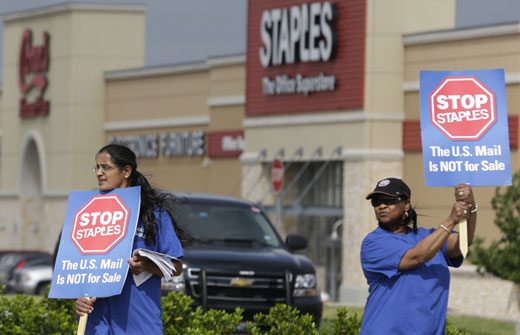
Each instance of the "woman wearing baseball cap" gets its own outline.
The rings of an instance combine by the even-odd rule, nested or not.
[[[387,178],[378,182],[374,190],[365,197],[371,201],[379,226],[366,236],[362,243],[361,252],[361,260],[363,271],[369,286],[369,293],[364,312],[360,334],[365,335],[413,334],[430,335],[441,335],[445,333],[446,317],[450,276],[448,266],[459,267],[463,260],[458,241],[459,235],[453,229],[457,223],[464,219],[468,221],[468,243],[471,244],[475,230],[477,206],[470,185],[460,184],[455,187],[455,200],[447,218],[434,229],[417,228],[417,215],[411,204],[411,189],[399,178]]]

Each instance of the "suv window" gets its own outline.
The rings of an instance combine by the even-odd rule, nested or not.
[[[26,267],[36,266],[43,265],[52,265],[52,256],[50,255],[40,255],[36,256],[28,257],[24,265]]]
[[[4,268],[6,269],[11,267],[15,265],[25,258],[27,259],[30,258],[43,258],[50,257],[50,255],[44,253],[30,252],[6,252],[0,254],[0,268]]]
[[[15,264],[21,259],[25,256],[22,254],[17,254],[19,253],[15,254],[6,254],[2,256],[0,256],[0,268],[5,267],[9,267]]]
[[[220,203],[198,203],[188,202],[182,204],[177,212],[181,223],[187,227],[194,241],[204,243],[227,242],[247,243],[266,246],[279,247],[281,242],[277,234],[267,219],[257,206],[232,206]]]

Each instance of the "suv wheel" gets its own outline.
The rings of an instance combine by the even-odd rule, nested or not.
[[[51,282],[42,282],[44,283],[39,283],[35,291],[35,294],[38,295],[42,296],[45,295],[47,288],[50,283]]]

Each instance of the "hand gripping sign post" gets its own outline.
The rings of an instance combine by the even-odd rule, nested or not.
[[[103,193],[96,191],[76,191],[70,192],[67,210],[49,294],[49,298],[107,297],[120,294],[128,273],[129,265],[127,261],[131,254],[140,208],[140,187],[130,187]],[[81,317],[78,329],[78,334],[83,334],[85,329],[87,316]]]
[[[426,186],[455,186],[460,183],[466,183],[473,186],[487,186],[510,185],[512,181],[510,163],[509,136],[504,74],[503,68],[493,70],[457,71],[420,71],[420,99],[422,148]],[[464,258],[467,253],[467,223],[464,219],[459,225],[459,243]]]

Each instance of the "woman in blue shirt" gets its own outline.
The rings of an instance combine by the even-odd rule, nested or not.
[[[136,157],[133,151],[122,145],[110,144],[100,149],[96,156],[96,165],[94,169],[98,182],[99,191],[106,192],[118,188],[123,188],[137,186],[141,186],[141,203],[138,222],[134,238],[133,249],[142,248],[148,249],[179,258],[183,256],[182,247],[179,238],[184,239],[186,233],[175,224],[171,207],[171,200],[167,194],[163,193],[152,187],[147,180],[137,169]],[[136,286],[132,275],[128,275],[120,295],[97,299],[77,298],[76,303],[76,311],[79,316],[89,313],[85,334],[108,334],[112,335],[121,334],[131,335],[154,334],[162,334],[160,292],[162,273],[154,263],[146,258],[139,256],[134,256],[128,259],[130,272],[137,275],[144,271],[152,273],[152,276],[140,285]],[[177,272],[173,275],[179,275],[182,271],[182,264],[178,261],[173,261]]]
[[[371,200],[379,227],[367,235],[361,245],[361,260],[363,271],[369,286],[369,294],[364,312],[360,334],[365,335],[420,335],[441,335],[445,333],[446,317],[450,277],[448,266],[459,267],[462,263],[463,259],[459,246],[459,233],[452,231],[456,224],[466,218],[468,223],[468,241],[470,245],[475,231],[477,206],[470,186],[465,184],[455,186],[455,201],[448,217],[437,228],[427,229],[417,227],[417,215],[410,202],[411,192],[409,188],[402,180],[395,178],[387,178],[378,182],[375,189],[365,198]]]

